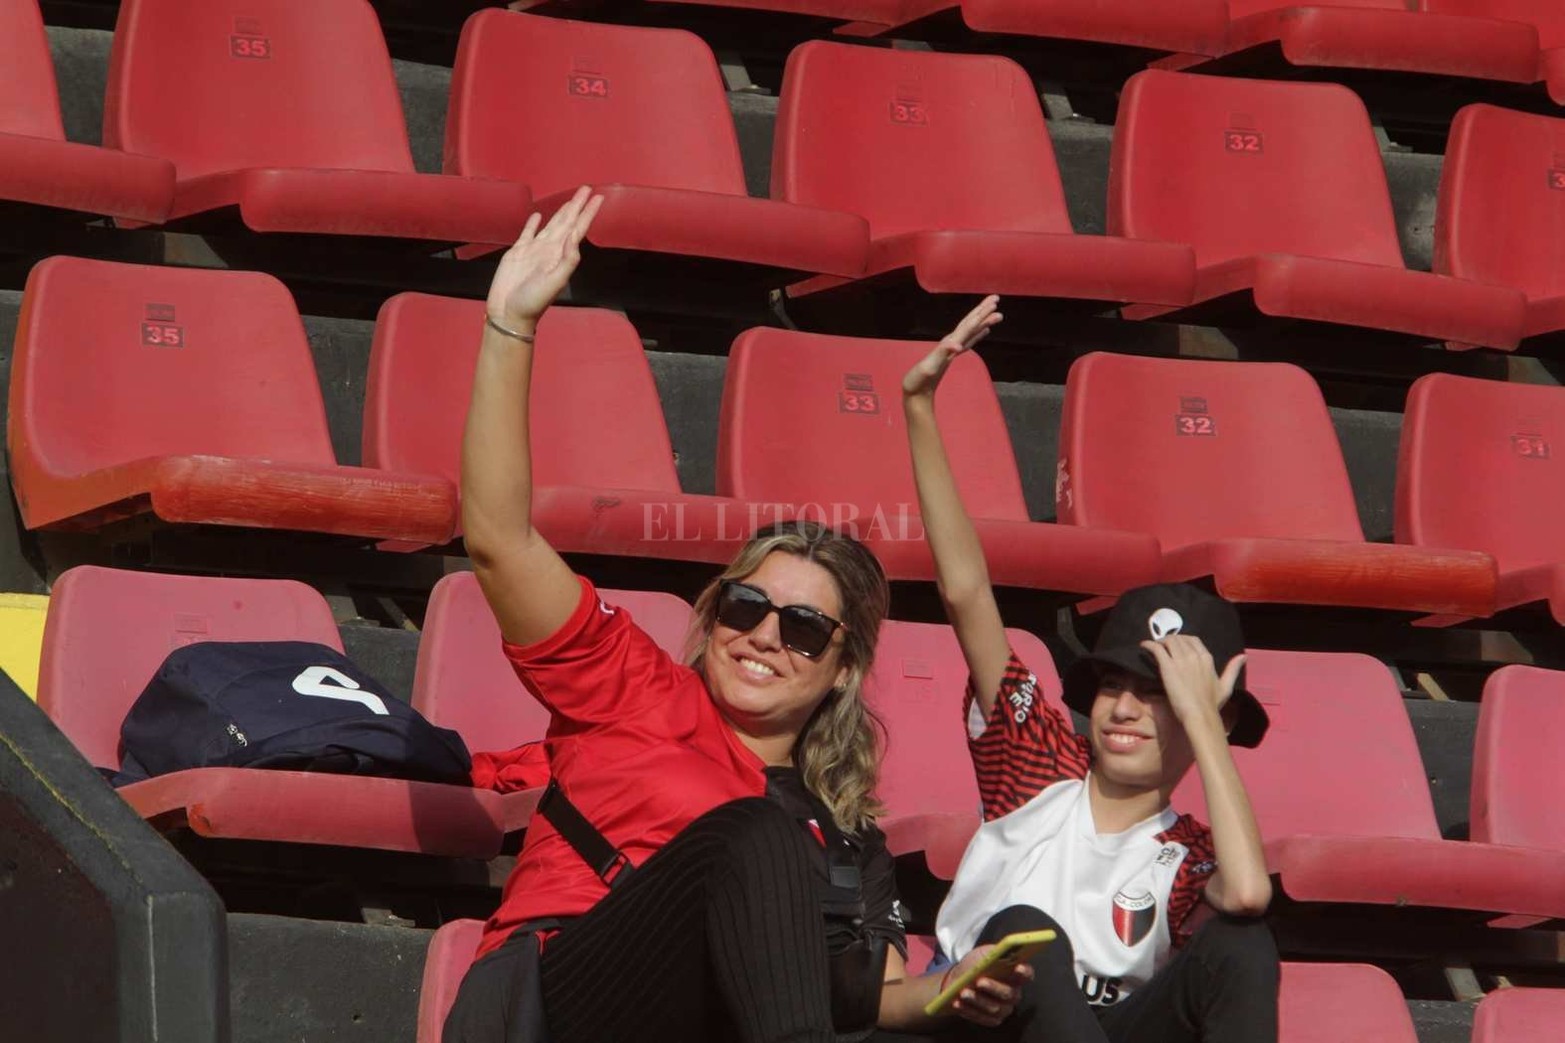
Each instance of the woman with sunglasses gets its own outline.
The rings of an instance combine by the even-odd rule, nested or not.
[[[523,686],[552,712],[547,747],[554,787],[527,830],[525,845],[445,1026],[444,1043],[537,1042],[545,1029],[552,1043],[590,1043],[626,1039],[824,1041],[917,1024],[940,980],[907,978],[891,858],[875,825],[876,725],[860,694],[890,595],[881,567],[862,545],[814,524],[788,522],[757,534],[697,600],[688,665],[676,662],[569,567],[530,524],[531,474],[527,411],[534,332],[579,261],[579,245],[602,200],[583,189],[541,229],[536,214],[500,263],[491,288],[463,447],[461,485],[466,547]]]

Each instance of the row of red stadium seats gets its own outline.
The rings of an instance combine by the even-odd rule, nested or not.
[[[126,0],[115,36],[102,148],[64,142],[43,31],[29,0],[7,0],[12,24],[0,44],[18,70],[0,104],[0,196],[139,222],[175,222],[234,209],[251,229],[424,239],[478,251],[510,240],[531,208],[552,212],[579,183],[595,183],[607,201],[588,238],[593,248],[725,262],[737,278],[790,288],[817,304],[908,288],[1068,300],[1132,317],[1225,323],[1270,316],[1376,329],[1425,341],[1513,350],[1525,338],[1565,329],[1565,272],[1552,262],[1553,229],[1565,200],[1555,156],[1565,121],[1472,105],[1455,121],[1442,188],[1433,274],[1409,270],[1403,261],[1379,148],[1362,103],[1343,87],[1144,72],[1124,90],[1111,161],[1107,236],[1074,234],[1048,130],[1031,80],[1009,59],[807,42],[789,58],[776,128],[771,200],[747,197],[732,118],[712,51],[690,33],[555,20],[489,9],[472,16],[463,33],[449,104],[445,175],[414,173],[397,88],[373,12],[360,0],[277,5],[260,21],[222,3]]]
[[[1417,1043],[1418,1035],[1396,982],[1386,972],[1366,964],[1283,963],[1279,995],[1278,1043]],[[1565,990],[1510,988],[1490,993],[1477,1005],[1471,1043],[1553,1043],[1565,1033]],[[436,931],[426,955],[418,1013],[418,1043],[439,1043],[441,1028],[478,945],[483,923],[476,920],[455,920]],[[932,954],[931,938],[909,935],[909,967],[921,968]]]
[[[1447,623],[1543,602],[1565,623],[1565,564],[1555,523],[1565,497],[1565,390],[1434,373],[1413,384],[1402,437],[1394,544],[1366,543],[1333,423],[1315,381],[1295,365],[1159,359],[1095,353],[1076,362],[1067,381],[1056,491],[1059,524],[1030,521],[998,395],[980,358],[961,359],[940,394],[954,468],[999,584],[1107,597],[1142,583],[1210,578],[1232,600],[1382,609],[1427,615]],[[361,468],[337,464],[308,341],[288,291],[265,274],[177,269],[58,257],[39,264],[28,282],[11,371],[8,446],[20,515],[29,528],[99,529],[123,517],[151,514],[163,521],[316,532],[414,547],[444,545],[459,535],[458,462],[464,408],[470,397],[483,302],[408,293],[382,307],[370,358]],[[537,523],[555,546],[571,552],[721,563],[761,523],[804,514],[857,532],[898,579],[928,580],[934,574],[919,519],[899,396],[901,375],[928,346],[758,328],[739,336],[729,358],[718,436],[716,497],[683,493],[656,385],[637,332],[623,316],[605,310],[554,308],[540,326],[533,421]]]
[[[976,32],[1090,41],[1173,53],[1156,63],[1165,68],[1198,69],[1219,59],[1265,61],[1292,66],[1419,73],[1529,84],[1544,80],[1557,101],[1565,101],[1565,10],[1551,0],[1336,0],[1315,4],[1286,0],[1182,0],[1151,5],[1140,0],[663,0],[669,2],[815,16],[848,22],[839,32],[868,36],[892,33],[939,14],[957,11],[966,27]],[[537,7],[546,0],[524,0],[518,7]]]
[[[1490,676],[1481,704],[1473,776],[1471,840],[1442,840],[1414,735],[1396,680],[1380,662],[1362,654],[1256,651],[1250,652],[1251,689],[1265,705],[1272,725],[1264,746],[1234,752],[1265,841],[1268,866],[1292,901],[1407,907],[1548,918],[1565,918],[1565,812],[1553,798],[1551,744],[1565,723],[1565,673],[1512,665]],[[183,577],[82,566],[64,573],[55,586],[44,637],[38,703],[93,764],[112,769],[120,765],[120,722],[169,649],[199,641],[309,641],[341,649],[341,640],[323,597],[292,581]],[[197,768],[132,783],[119,791],[145,818],[166,829],[187,828],[206,836],[341,845],[477,858],[494,857],[506,832],[527,827],[539,790],[506,793],[426,782],[241,768]],[[950,879],[980,819],[958,700],[967,672],[954,634],[947,626],[887,621],[867,697],[885,723],[888,738],[878,789],[887,809],[881,823],[894,854],[922,853],[932,873]],[[430,721],[460,732],[474,750],[502,750],[545,737],[549,712],[524,695],[501,649],[500,631],[471,573],[455,573],[436,586],[419,652],[412,702]],[[670,654],[680,654],[690,619],[689,606],[671,595],[612,591],[607,599],[629,610]],[[1041,697],[1062,708],[1060,683],[1041,641],[1012,629],[1011,646],[1039,667]],[[1199,778],[1192,771],[1174,798],[1199,816],[1206,811]],[[1317,770],[1322,763],[1352,764],[1351,776]]]
[[[14,505],[0,529],[0,836],[0,884],[31,957],[0,974],[0,1039],[263,1043],[358,1038],[408,1042],[1113,1043],[1160,1039],[1295,1043],[1565,1043],[1565,0],[0,0],[0,485]]]

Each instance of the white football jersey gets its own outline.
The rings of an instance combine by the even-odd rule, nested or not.
[[[986,820],[969,845],[936,924],[942,952],[955,961],[972,949],[989,918],[1012,905],[1031,905],[1059,922],[1074,949],[1076,974],[1089,1003],[1115,1004],[1147,981],[1165,962],[1173,946],[1188,938],[1188,922],[1215,867],[1210,834],[1205,826],[1168,808],[1118,834],[1099,834],[1093,821],[1085,778],[1090,767],[1090,744],[1075,733],[1061,713],[1037,697],[1035,677],[1013,655],[993,715],[985,722],[969,691],[969,734]]]

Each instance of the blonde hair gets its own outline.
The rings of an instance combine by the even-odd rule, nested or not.
[[[889,609],[889,586],[878,560],[860,543],[818,523],[801,521],[774,524],[757,532],[724,571],[709,584],[697,599],[686,661],[700,673],[716,617],[718,588],[723,580],[748,578],[772,552],[787,553],[819,564],[832,576],[839,594],[844,635],[839,662],[846,670],[843,683],[829,691],[799,735],[792,754],[806,786],[827,806],[840,830],[855,834],[872,824],[882,808],[875,796],[883,726],[862,698],[862,686],[872,666],[879,628]]]

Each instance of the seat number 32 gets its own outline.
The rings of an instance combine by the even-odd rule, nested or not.
[[[1259,153],[1263,152],[1262,135],[1257,131],[1228,129],[1224,133],[1225,149],[1230,152]]]

